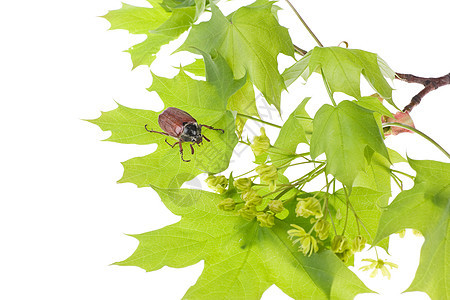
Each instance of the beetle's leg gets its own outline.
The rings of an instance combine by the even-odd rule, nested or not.
[[[173,144],[173,145],[168,142],[166,137],[165,141],[168,145],[172,147],[172,148],[179,143],[181,143],[179,141]]]
[[[178,142],[180,149],[180,153],[182,161],[186,162],[190,162],[190,160],[185,160],[183,156],[183,152],[182,143],[180,142]]]
[[[147,127],[148,124],[145,124],[144,129],[145,127],[145,130],[152,133],[156,133],[168,136],[170,135],[164,132],[160,132],[152,130],[149,130]]]
[[[211,142],[210,141],[206,136],[202,135],[203,140],[204,138],[207,142]]]
[[[202,127],[205,127],[212,130],[217,130],[222,132],[223,134],[224,132],[224,130],[222,129],[218,129],[208,125],[198,124]]]
[[[190,144],[191,152],[192,156],[194,153],[194,151],[193,144]]]

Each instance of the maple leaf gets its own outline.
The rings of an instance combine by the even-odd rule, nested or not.
[[[185,42],[178,50],[198,53],[198,49],[209,54],[214,50],[223,56],[233,71],[235,78],[241,78],[247,73],[252,83],[262,92],[269,104],[273,104],[279,110],[281,93],[285,86],[284,81],[278,70],[277,55],[281,53],[293,56],[293,46],[286,28],[280,26],[273,12],[273,2],[265,1],[256,1],[253,5],[242,7],[225,18],[217,6],[211,4],[212,16],[210,20],[193,26]]]
[[[342,92],[357,99],[361,98],[360,85],[360,80],[361,74],[365,77],[371,86],[385,99],[394,106],[396,106],[392,100],[392,89],[384,77],[394,79],[395,74],[387,65],[384,61],[375,54],[366,51],[355,49],[349,49],[338,47],[316,47],[289,68],[284,71],[283,76],[288,86],[301,76],[306,80],[315,72],[322,73],[325,82],[328,86],[332,94],[335,92]]]
[[[283,125],[271,151],[270,157],[276,167],[283,166],[297,157],[295,154],[298,144],[301,143],[309,144],[312,132],[312,120],[304,108],[310,99],[309,97],[304,99],[292,113]]]
[[[377,152],[389,160],[389,155],[379,128],[374,118],[373,111],[366,109],[351,101],[343,101],[335,107],[328,105],[323,105],[316,114],[313,123],[313,131],[311,139],[311,156],[315,158],[322,153],[325,153],[327,158],[327,172],[333,175],[348,187],[351,187],[359,172],[365,170],[366,166],[366,161],[373,155],[373,151]]]
[[[419,266],[415,278],[407,291],[424,291],[433,299],[450,299],[449,290],[450,280],[448,270],[450,266],[450,243],[450,170],[450,164],[434,161],[408,159],[409,164],[417,173],[412,189],[401,192],[386,209],[382,214],[377,234],[374,242],[376,243],[393,233],[409,228],[418,230],[425,236],[425,241],[422,247]]]
[[[133,236],[139,240],[139,245],[135,252],[126,260],[114,264],[124,266],[137,266],[149,271],[157,270],[164,266],[177,267],[185,267],[204,260],[206,265],[200,277],[185,295],[183,299],[259,299],[265,290],[274,284],[288,295],[296,299],[352,299],[356,294],[369,291],[359,279],[330,251],[323,251],[307,257],[300,253],[288,238],[287,232],[291,219],[277,220],[275,226],[268,228],[260,227],[256,221],[246,221],[238,215],[217,209],[217,204],[224,199],[223,195],[198,190],[180,189],[163,189],[155,188],[164,203],[173,213],[182,217],[179,222],[154,231]]]
[[[180,36],[184,32],[191,27],[192,24],[204,8],[205,4],[200,1],[194,6],[180,5],[179,7],[175,7],[169,12],[162,7],[160,1],[148,0],[152,8],[134,6],[123,3],[122,8],[108,12],[104,17],[111,23],[111,30],[116,29],[123,29],[128,31],[132,34],[146,34],[147,38],[142,42],[125,51],[130,53],[133,64],[133,69],[140,65],[150,65],[156,58],[156,53],[160,50],[161,46],[166,44]]]
[[[145,130],[144,125],[153,130],[161,131],[157,122],[159,112],[128,108],[121,105],[116,109],[102,114],[98,119],[90,121],[105,130],[109,130],[113,133],[107,140],[121,143],[142,144],[158,143],[158,147],[155,152],[146,156],[133,158],[123,163],[124,169],[124,175],[118,182],[129,182],[134,183],[139,187],[149,186],[150,183],[156,186],[175,188],[203,172],[217,173],[225,170],[228,166],[232,151],[237,142],[235,131],[234,118],[231,112],[226,109],[227,100],[224,96],[223,91],[219,92],[214,84],[209,82],[193,80],[182,71],[176,77],[170,79],[153,75],[153,83],[149,90],[156,91],[163,101],[166,107],[176,107],[188,112],[200,123],[224,129],[224,133],[206,129],[202,132],[211,140],[196,148],[195,153],[191,155],[187,143],[183,143],[185,158],[192,161],[188,163],[181,161],[178,147],[172,148],[166,144],[165,139],[169,139],[171,143],[176,142],[173,138],[154,133],[150,133]],[[235,85],[236,90],[241,85]],[[221,78],[226,81],[225,77]]]

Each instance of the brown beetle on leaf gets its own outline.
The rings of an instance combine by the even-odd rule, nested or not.
[[[171,144],[165,139],[166,143],[173,148],[175,145],[179,144],[181,159],[186,162],[191,161],[183,159],[183,153],[182,142],[191,142],[190,146],[191,148],[191,154],[194,154],[193,144],[201,144],[204,139],[209,142],[211,141],[201,133],[201,128],[205,127],[212,130],[217,130],[224,133],[224,129],[217,129],[211,126],[196,123],[197,122],[191,115],[184,111],[174,107],[168,107],[158,116],[158,124],[164,132],[160,132],[147,129],[147,123],[144,127],[148,132],[157,133],[168,136],[171,136],[178,139],[178,142]]]

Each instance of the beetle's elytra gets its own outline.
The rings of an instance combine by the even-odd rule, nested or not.
[[[154,131],[147,128],[147,124],[144,126],[147,131],[173,137],[179,140],[175,143],[171,144],[165,139],[166,143],[173,148],[175,145],[179,144],[181,159],[186,162],[191,161],[183,159],[183,153],[182,142],[190,142],[191,153],[194,154],[193,144],[201,144],[204,138],[207,142],[211,141],[201,133],[202,126],[212,130],[217,130],[224,133],[224,129],[217,129],[211,126],[196,123],[197,122],[191,115],[184,111],[174,107],[168,107],[158,116],[158,123],[163,132]]]

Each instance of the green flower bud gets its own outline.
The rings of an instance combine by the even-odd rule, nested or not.
[[[266,135],[264,127],[260,128],[261,135],[259,136],[255,136],[252,145],[251,143],[251,147],[255,155],[257,156],[266,152],[270,147],[270,141],[268,137]]]
[[[272,212],[276,214],[277,213],[281,213],[284,209],[284,208],[282,200],[270,200],[268,204],[269,208]]]
[[[349,258],[353,255],[353,251],[351,249],[347,249],[341,253],[336,253],[336,256],[340,259],[345,263],[347,263]]]
[[[218,208],[225,211],[232,211],[234,210],[236,205],[235,201],[231,198],[227,198],[223,200],[218,204]]]
[[[245,192],[241,195],[242,199],[246,202],[246,205],[255,206],[256,206],[262,203],[262,197],[258,195],[256,191],[253,189],[249,189],[249,190]]]
[[[419,237],[423,237],[422,233],[419,231],[415,229],[412,229],[412,233],[416,236]]]
[[[344,253],[348,248],[349,250],[350,246],[346,237],[341,235],[337,235],[333,237],[331,244],[331,250],[335,253]]]
[[[221,176],[217,176],[211,175],[204,181],[207,183],[208,187],[217,192],[220,194],[223,194],[226,190],[227,184],[228,186],[228,181],[226,177],[222,175]]]
[[[327,239],[328,235],[329,235],[330,223],[324,219],[323,218],[319,220],[318,220],[314,227],[314,229],[316,232],[320,240],[324,240]]]
[[[274,215],[269,213],[260,212],[256,215],[258,223],[259,222],[261,227],[267,227],[269,228],[275,225],[274,222]]]
[[[278,174],[277,169],[275,166],[271,165],[267,165],[263,164],[264,165],[257,166],[255,170],[259,175],[262,181],[268,183],[269,185],[269,189],[271,192],[275,191],[276,187],[276,181],[278,178]]]
[[[398,232],[396,233],[398,233],[400,238],[404,238],[406,233],[406,230],[404,229]]]
[[[319,200],[314,197],[307,197],[309,198],[302,199],[298,202],[295,210],[297,217],[300,216],[307,218],[310,216],[313,216],[319,219],[323,217],[323,214]]]
[[[355,252],[359,252],[363,250],[365,246],[366,242],[366,238],[361,235],[357,235],[359,236],[356,236],[353,242],[353,249]]]
[[[252,181],[248,178],[240,178],[234,181],[234,186],[239,190],[243,191],[247,191],[251,188],[252,184]]]
[[[250,221],[254,219],[257,213],[256,207],[252,205],[248,206],[249,205],[245,205],[238,211],[241,216],[242,217],[247,220]]]

